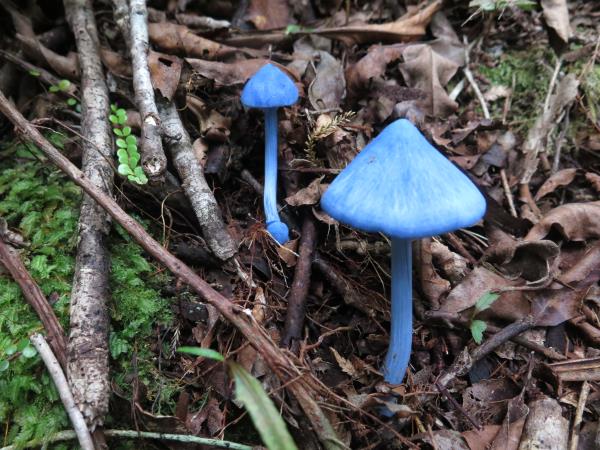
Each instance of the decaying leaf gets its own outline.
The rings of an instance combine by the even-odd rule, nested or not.
[[[403,50],[406,48],[406,44],[395,44],[391,45],[375,45],[369,48],[367,54],[353,65],[349,66],[346,72],[346,76],[349,89],[354,90],[360,90],[368,87],[371,80],[382,76],[385,72],[387,65],[401,58]]]
[[[544,18],[548,26],[555,30],[556,33],[564,43],[567,43],[571,36],[572,32],[569,20],[569,13],[566,0],[541,0],[541,4]]]
[[[556,229],[565,239],[573,241],[586,241],[587,239],[600,237],[600,201],[585,203],[574,203],[562,205],[553,209],[542,218],[529,232],[524,240],[538,240],[548,235],[551,229]]]
[[[261,30],[265,30],[277,28],[282,28],[288,25],[290,18],[290,14],[288,2],[287,0],[250,0],[246,17],[248,21],[252,22],[257,29]]]
[[[186,98],[188,108],[195,114],[199,122],[199,127],[202,134],[208,141],[226,142],[227,139],[230,133],[231,119],[224,116],[214,109],[208,108],[204,102],[199,98],[188,94]]]
[[[545,181],[539,189],[534,198],[536,201],[547,195],[555,190],[559,187],[568,185],[573,181],[577,173],[577,169],[573,168],[569,168],[558,171]]]
[[[338,109],[346,93],[346,83],[342,66],[340,61],[327,52],[319,51],[320,61],[317,67],[315,77],[308,89],[308,94],[312,107],[316,110],[329,110]]]
[[[330,346],[330,350],[337,362],[342,371],[354,378],[357,376],[357,372],[352,362],[345,358],[340,355],[335,348],[331,347]]]
[[[423,292],[433,309],[439,309],[440,298],[450,291],[451,286],[449,282],[438,275],[433,265],[432,249],[431,251],[432,241],[431,237],[418,240],[417,244],[418,248],[417,254],[418,256],[417,271]]]
[[[152,51],[148,52],[148,64],[153,86],[156,89],[168,100],[172,100],[179,84],[182,67],[182,62],[180,58]]]
[[[288,74],[294,79],[298,79],[296,75],[285,67],[275,62],[260,58],[240,60],[233,63],[228,63],[191,58],[186,58],[187,61],[197,73],[206,78],[214,81],[217,86],[230,86],[244,83],[265,64],[269,63],[274,65]]]
[[[292,206],[313,205],[319,202],[322,195],[328,187],[328,183],[322,183],[323,177],[321,177],[314,180],[306,187],[301,189],[293,195],[284,199],[288,204]]]

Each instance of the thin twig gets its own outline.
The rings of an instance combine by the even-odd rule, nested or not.
[[[587,381],[583,381],[581,388],[576,411],[572,429],[569,450],[577,450],[578,446],[579,439],[580,429],[581,424],[585,407],[590,390],[590,385]]]
[[[465,410],[449,392],[446,387],[442,386],[438,381],[435,384],[441,394],[445,396],[456,409],[478,430],[481,430],[482,428],[478,421],[473,417],[465,411]]]
[[[130,430],[105,430],[106,437],[119,437],[133,439],[149,439],[170,441],[201,445],[206,446],[236,450],[252,450],[254,447],[234,442],[196,436],[177,434],[168,434],[153,432],[149,432]],[[37,440],[31,441],[19,447],[18,448],[26,448],[37,447],[44,443],[53,443],[72,440],[76,438],[75,432],[68,430],[54,434],[44,441]],[[6,447],[0,448],[0,450],[18,450],[16,445],[11,445]]]
[[[470,61],[469,54],[472,46],[468,44],[467,37],[463,36],[464,45],[465,51],[465,65],[463,69],[466,78],[474,92],[481,106],[483,113],[485,119],[490,119],[490,115],[486,100],[485,99],[475,80],[474,76],[470,70],[469,65]]]
[[[40,355],[50,374],[58,391],[59,395],[73,426],[77,438],[83,450],[94,450],[94,445],[90,434],[82,414],[78,408],[71,392],[66,378],[56,358],[45,339],[41,334],[33,334],[30,339]]]
[[[514,217],[518,217],[514,202],[513,196],[511,192],[506,173],[505,169],[500,169],[501,180],[506,199],[512,216]]]

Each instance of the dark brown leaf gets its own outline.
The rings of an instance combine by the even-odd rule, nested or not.
[[[529,232],[524,240],[538,240],[548,235],[552,228],[556,229],[565,238],[572,241],[585,241],[591,238],[600,238],[600,201],[585,203],[574,203],[562,205],[553,209],[542,218]]]
[[[148,52],[148,64],[153,86],[156,89],[168,100],[172,100],[179,84],[182,67],[182,62],[180,58],[174,56],[152,51]]]
[[[577,173],[577,169],[573,168],[569,168],[558,171],[545,181],[539,189],[534,198],[536,201],[547,195],[555,190],[559,187],[568,185],[573,181]]]
[[[282,28],[288,25],[290,18],[289,6],[287,0],[250,0],[246,18],[253,23],[256,28],[260,30],[265,30],[277,28]]]

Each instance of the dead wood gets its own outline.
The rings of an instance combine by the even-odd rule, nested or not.
[[[106,241],[110,228],[110,216],[90,196],[85,195],[82,203],[79,222],[79,239],[71,300],[68,354],[68,376],[75,400],[92,430],[103,423],[107,412],[110,389],[108,358],[108,344],[109,322],[108,312],[110,259]],[[113,156],[112,135],[108,120],[110,104],[99,52],[99,44],[93,11],[90,0],[65,0],[64,4],[68,19],[76,39],[81,69],[82,134],[84,138],[81,143],[83,151],[82,169],[85,175],[95,187],[106,195],[110,195],[112,190],[113,174],[111,163]]]

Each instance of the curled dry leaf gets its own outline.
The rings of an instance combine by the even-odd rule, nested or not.
[[[327,182],[322,184],[323,176],[314,180],[306,187],[301,189],[291,196],[287,197],[285,200],[288,204],[292,206],[313,205],[319,202],[322,195],[326,190],[328,186]]]
[[[586,180],[591,183],[592,187],[598,192],[600,192],[600,175],[591,172],[587,172],[585,176]]]
[[[346,76],[348,84],[348,88],[353,91],[368,88],[371,80],[375,78],[382,77],[386,70],[387,65],[401,58],[402,52],[406,47],[406,44],[395,44],[391,45],[375,45],[370,47],[366,55],[358,61],[346,69]]]
[[[200,57],[204,59],[213,59],[227,56],[242,52],[256,57],[260,52],[248,49],[240,49],[232,47],[198,36],[186,26],[167,22],[160,23],[149,23],[148,26],[149,37],[151,42],[166,51],[185,54],[187,56],[196,57]]]
[[[450,291],[451,286],[449,282],[438,275],[433,265],[432,248],[432,238],[425,238],[419,240],[417,244],[418,252],[417,270],[422,291],[427,298],[433,309],[439,309],[440,302],[440,298]]]
[[[103,63],[110,72],[119,77],[128,78],[132,77],[132,72],[131,65],[118,53],[113,51],[106,48],[101,48],[100,51],[101,58]]]
[[[541,0],[541,4],[543,12],[543,15],[547,25],[554,30],[560,39],[566,44],[572,35],[572,32],[569,20],[569,13],[566,0]]]
[[[427,114],[438,117],[446,117],[456,110],[458,105],[447,94],[444,87],[455,74],[459,67],[457,63],[437,51],[438,46],[434,42],[429,44],[419,44],[406,47],[403,52],[404,62],[399,66],[406,83],[410,87],[419,89],[425,92],[427,98],[423,103],[423,109]]]
[[[290,18],[290,14],[288,2],[287,0],[250,0],[247,12],[246,19],[251,22],[259,30],[265,30],[277,28],[282,28],[288,25]]]
[[[577,173],[577,169],[573,168],[569,168],[558,171],[545,181],[539,189],[534,198],[536,201],[551,193],[559,187],[568,185],[573,181]]]
[[[308,94],[312,107],[316,110],[329,110],[338,109],[346,93],[346,82],[341,62],[325,51],[319,51],[320,61],[317,67],[315,77],[308,89]]]
[[[187,95],[186,100],[188,108],[195,114],[199,122],[199,128],[203,137],[210,141],[222,142],[226,142],[230,133],[231,119],[222,115],[214,109],[208,108],[206,104],[199,98],[191,95]]]
[[[148,65],[154,89],[159,90],[163,97],[172,100],[179,84],[180,77],[183,64],[181,59],[175,56],[165,54],[156,52],[150,50],[148,53]]]
[[[297,78],[283,66],[268,60],[259,58],[242,60],[234,63],[227,63],[215,61],[209,61],[202,59],[186,58],[186,61],[191,65],[193,69],[203,77],[214,81],[217,86],[229,86],[243,84],[255,73],[263,66],[268,63],[275,65],[295,78]]]
[[[565,239],[572,241],[585,241],[592,238],[600,238],[600,201],[586,203],[574,203],[562,205],[553,209],[548,213],[530,230],[525,239],[529,241],[538,240],[548,235],[552,229],[556,229]]]
[[[17,33],[16,37],[23,47],[26,52],[28,53],[40,63],[48,66],[61,77],[74,80],[79,78],[79,66],[77,54],[72,52],[65,56],[56,53],[42,45],[37,38],[33,38],[26,36]]]
[[[314,33],[340,40],[349,45],[381,41],[382,42],[396,42],[413,40],[425,34],[427,26],[436,12],[440,10],[442,4],[442,0],[437,0],[419,10],[412,12],[406,14],[395,21],[381,24],[351,24],[344,27],[328,28],[315,30]]]

